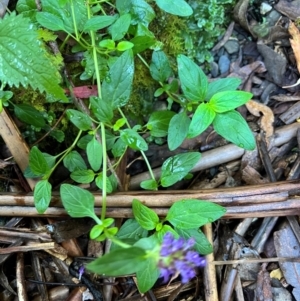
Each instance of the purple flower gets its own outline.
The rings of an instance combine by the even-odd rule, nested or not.
[[[172,275],[180,274],[182,283],[186,283],[190,280],[196,275],[195,268],[205,266],[205,259],[196,252],[191,250],[195,244],[195,240],[191,238],[186,242],[182,237],[178,239],[174,238],[173,234],[169,232],[164,236],[160,251],[160,258],[159,262],[160,272],[160,276],[163,277],[164,282],[168,281]]]

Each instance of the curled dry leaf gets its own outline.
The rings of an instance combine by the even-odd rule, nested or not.
[[[246,105],[246,106],[250,113],[254,115],[255,116],[259,117],[261,112],[263,115],[261,121],[261,126],[260,124],[261,129],[265,132],[267,140],[269,140],[272,136],[274,131],[273,124],[274,120],[274,116],[272,111],[270,108],[263,104],[250,100]]]

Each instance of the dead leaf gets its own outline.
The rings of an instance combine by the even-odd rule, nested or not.
[[[269,140],[272,136],[274,132],[273,124],[274,120],[274,116],[272,110],[268,107],[265,105],[252,100],[245,104],[247,108],[251,114],[258,117],[262,114],[259,113],[262,113],[263,115],[261,119],[261,123],[260,125],[261,129],[265,132],[266,136],[266,139]]]

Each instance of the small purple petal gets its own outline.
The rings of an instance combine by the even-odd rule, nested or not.
[[[185,256],[185,259],[192,264],[197,267],[205,266],[206,261],[205,260],[204,258],[200,256],[197,252],[193,251],[188,251]]]

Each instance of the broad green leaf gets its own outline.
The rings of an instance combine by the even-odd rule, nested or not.
[[[200,159],[201,158],[201,154],[197,152],[188,152],[190,153],[185,153],[179,154],[169,158],[163,163],[161,171],[162,171],[160,180],[163,187],[167,187],[172,185],[184,178]]]
[[[126,118],[122,118],[124,117],[120,118],[115,122],[115,124],[113,126],[113,130],[115,131],[119,131],[119,129],[123,127],[126,123],[127,119],[126,121]]]
[[[113,116],[113,110],[110,102],[106,101],[103,100],[98,97],[90,97],[90,100],[91,108],[97,119],[102,122],[109,122],[112,120]]]
[[[72,172],[77,169],[85,170],[87,167],[81,155],[76,151],[72,151],[63,159],[63,163],[66,168],[71,172]]]
[[[35,146],[33,146],[30,151],[29,156],[29,166],[31,170],[34,174],[38,176],[42,176],[46,174],[50,169],[44,156],[42,152]]]
[[[65,135],[63,131],[55,129],[52,129],[50,133],[50,136],[54,138],[59,142],[60,142],[60,143],[64,141],[65,137]]]
[[[108,29],[108,31],[111,35],[113,40],[115,41],[119,40],[123,38],[127,32],[130,25],[131,19],[131,14],[127,13],[127,14],[122,15],[116,20],[114,24],[111,25]]]
[[[49,168],[53,168],[55,164],[56,158],[56,157],[44,152],[42,153],[46,161]]]
[[[132,42],[126,41],[123,41],[119,42],[117,46],[117,50],[122,52],[132,48],[134,47],[134,44]]]
[[[157,265],[157,263],[153,258],[149,258],[145,260],[144,260],[142,264],[140,265],[140,269],[136,271],[137,283],[138,289],[140,293],[145,293],[151,289],[154,285],[159,277],[160,273],[160,271]]]
[[[168,13],[175,15],[184,17],[189,16],[193,14],[193,10],[189,4],[186,1],[182,0],[175,0],[177,1],[169,0],[156,0],[156,4],[158,5],[160,9],[165,11]]]
[[[168,133],[168,144],[169,148],[171,151],[176,149],[176,148],[180,146],[186,137],[189,129],[190,121],[189,117],[187,116],[185,112],[181,112],[181,113],[174,115],[171,119],[169,124]]]
[[[195,137],[205,131],[208,127],[213,121],[215,117],[216,114],[207,103],[201,103],[197,108],[193,116],[190,124],[188,133],[187,138],[191,138]]]
[[[107,77],[108,80],[104,80],[102,86],[102,97],[104,101],[111,102],[113,109],[115,108],[124,106],[128,102],[130,95],[134,72],[134,68],[133,55],[132,50],[127,50],[118,58],[111,68]]]
[[[184,199],[174,203],[169,210],[166,219],[169,222],[175,227],[179,229],[190,229],[197,228],[207,223],[210,223],[218,219],[226,213],[226,209],[216,204],[206,201],[199,200],[193,199]]]
[[[117,19],[118,15],[110,16],[106,15],[108,16],[100,15],[102,16],[94,16],[89,19],[89,21],[88,19],[84,25],[83,31],[87,33],[89,31],[96,31],[104,28],[111,25]]]
[[[24,18],[21,14],[17,16],[13,13],[5,16],[5,18],[0,20],[0,37],[1,41],[0,48],[0,81],[5,82],[10,86],[14,86],[19,87],[20,84],[25,87],[29,85],[33,88],[51,95],[56,99],[67,100],[63,90],[59,85],[61,77],[49,54],[42,43],[38,38],[38,33],[28,18]]]
[[[179,236],[184,238],[187,240],[191,237],[193,237],[195,239],[195,243],[194,248],[198,253],[202,255],[206,255],[212,253],[213,251],[213,247],[208,240],[201,230],[193,229],[183,229],[175,228],[175,230],[179,235]]]
[[[71,173],[70,176],[73,180],[79,183],[85,184],[90,183],[94,180],[95,175],[94,171],[90,169],[86,170],[83,170],[77,169]]]
[[[142,35],[140,35],[135,37],[130,40],[131,43],[134,44],[133,51],[134,54],[136,54],[148,49],[155,44],[156,40],[155,41],[155,37]]]
[[[30,18],[32,22],[35,22],[35,16],[37,12],[37,8],[35,0],[19,0],[18,2],[17,0],[16,11],[20,14],[21,12],[23,16],[26,17]]]
[[[116,236],[120,239],[123,240],[129,238],[131,238],[136,241],[142,238],[147,236],[148,232],[148,231],[141,227],[138,222],[134,219],[127,219],[121,227],[119,231]]]
[[[102,275],[109,276],[117,276],[126,275],[134,273],[140,269],[145,257],[146,253],[143,249],[136,247],[117,249],[110,252],[88,264],[86,267],[89,271]]]
[[[155,180],[151,179],[147,180],[145,180],[140,183],[141,188],[142,188],[146,190],[157,190],[158,186],[157,182]]]
[[[99,43],[99,46],[103,48],[106,48],[110,50],[114,50],[115,48],[115,41],[114,41],[111,39],[103,39],[105,40],[101,40]]]
[[[76,25],[78,31],[83,31],[85,25],[88,19],[86,5],[83,0],[77,0],[67,1],[62,9],[60,2],[56,0],[41,0],[42,4],[43,12],[47,12],[57,16],[63,21],[65,31],[69,33],[75,33],[74,22],[72,15],[72,11],[74,10],[75,19]]]
[[[71,122],[79,129],[84,131],[87,130],[91,129],[92,125],[92,123],[91,119],[88,115],[76,110],[72,109],[68,109],[67,111],[67,115]]]
[[[60,192],[61,198],[63,205],[67,212],[70,216],[75,218],[82,217],[92,217],[97,223],[98,219],[94,212],[94,197],[92,193],[87,190],[83,189],[79,187],[68,184],[62,184],[60,187]]]
[[[164,223],[162,227],[157,233],[156,231],[155,235],[160,243],[161,241],[162,243],[164,235],[168,232],[172,233],[175,238],[178,238],[179,237],[177,232],[169,225],[165,224]]]
[[[135,150],[139,150],[144,151],[148,150],[148,145],[144,139],[138,133],[132,129],[126,129],[120,131],[120,137],[125,144],[131,148]]]
[[[216,114],[213,124],[215,131],[220,135],[229,141],[244,149],[249,150],[253,150],[256,146],[255,139],[253,134],[244,118],[236,111],[234,110],[219,114]]]
[[[65,27],[64,26],[63,20],[59,17],[51,13],[47,12],[38,12],[36,15],[36,19],[38,23],[44,27],[53,31],[57,31],[62,30],[66,31]]]
[[[159,221],[158,215],[152,210],[146,206],[136,199],[133,199],[132,203],[132,207],[134,216],[137,221],[143,228],[147,230],[151,230],[155,229],[156,226]]]
[[[191,101],[201,102],[204,101],[207,91],[208,85],[208,81],[206,76],[199,66],[191,60],[191,59],[184,55],[180,54],[177,58],[178,68],[178,73],[181,84],[181,87],[185,96]]]
[[[111,150],[117,138],[116,136],[109,131],[107,130],[105,130],[106,145],[107,149],[107,150]]]
[[[98,171],[100,168],[102,164],[102,159],[103,155],[102,148],[101,144],[93,137],[91,141],[87,143],[87,154],[88,160],[90,165],[94,171]]]
[[[253,94],[249,93],[250,92],[238,91],[225,91],[223,92],[219,92],[213,95],[208,104],[216,113],[223,113],[234,109],[246,103],[252,98]]]
[[[208,90],[206,95],[205,100],[209,101],[212,97],[215,94],[219,92],[229,91],[236,90],[241,83],[241,81],[239,78],[229,77],[227,78],[222,78],[209,83],[208,86]]]
[[[95,182],[96,184],[99,189],[103,190],[103,174],[102,172],[96,177]],[[106,190],[108,194],[113,192],[113,188],[109,177],[107,177],[106,180]]]
[[[116,0],[116,4],[115,4],[117,9],[120,14],[124,14],[129,12],[132,6],[131,0]]]
[[[27,104],[16,104],[18,105],[14,105],[14,112],[17,117],[22,121],[26,123],[34,126],[38,128],[41,128],[45,126],[45,121],[41,112],[37,110],[33,107]]]
[[[152,55],[152,60],[150,66],[150,71],[152,78],[156,80],[156,81],[165,82],[170,76],[172,72],[172,70],[170,66],[169,61],[167,57],[163,51],[154,51]]]
[[[35,207],[40,214],[44,213],[47,209],[49,206],[51,199],[51,193],[52,187],[50,183],[46,180],[40,180],[36,185],[34,189],[34,201]]]
[[[132,21],[131,24],[133,25],[140,24],[140,23],[148,27],[149,23],[154,19],[155,15],[155,13],[153,9],[146,1],[142,0],[131,0],[131,6],[130,13],[132,17]]]
[[[121,157],[126,150],[127,146],[124,141],[120,138],[114,143],[114,144],[112,148],[112,152],[114,157],[119,158],[117,157]]]

